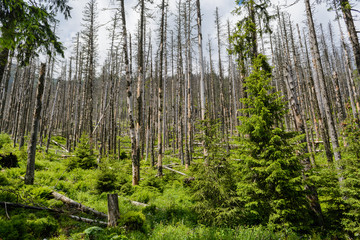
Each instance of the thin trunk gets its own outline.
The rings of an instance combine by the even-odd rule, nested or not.
[[[44,89],[46,64],[42,63],[41,65],[37,90],[36,99],[36,104],[33,118],[33,122],[31,136],[29,143],[28,150],[27,166],[26,170],[25,179],[25,184],[31,185],[34,183],[35,167],[35,157],[36,151],[37,137],[40,119],[41,110],[42,106],[42,97]]]

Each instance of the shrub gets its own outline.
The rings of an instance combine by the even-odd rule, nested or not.
[[[11,143],[11,139],[9,135],[7,134],[0,134],[0,149],[3,148],[4,145],[7,144]]]
[[[26,233],[26,222],[22,215],[14,215],[16,216],[12,216],[11,221],[9,220],[5,220],[0,218],[0,237],[4,240],[12,240],[25,239]]]
[[[135,187],[135,192],[132,194],[131,199],[144,203],[148,203],[150,200],[155,198],[160,195],[160,193],[158,189],[154,187],[148,186],[146,187]]]
[[[99,227],[95,226],[94,227],[90,227],[86,229],[85,229],[83,233],[87,236],[87,239],[93,240],[98,239],[103,233],[104,231],[105,230]]]
[[[28,230],[35,238],[39,239],[43,239],[50,236],[54,235],[57,231],[58,227],[58,224],[56,220],[51,216],[46,216],[48,217],[37,218],[29,220],[27,220],[27,224]]]
[[[5,175],[2,173],[0,173],[0,186],[10,185],[9,184],[9,182]]]
[[[360,191],[359,193],[360,184],[360,124],[359,120],[350,117],[344,124],[343,134],[344,134],[346,138],[347,146],[343,150],[342,169],[342,176],[344,179],[342,185],[342,195],[345,196],[344,200],[346,208],[342,222],[344,229],[354,237],[357,238],[360,236],[360,214],[359,210],[360,206]]]
[[[10,154],[0,154],[0,166],[4,168],[12,168],[19,167],[18,160],[17,156],[12,154],[13,153],[8,153]]]
[[[119,156],[120,160],[123,160],[128,158],[127,154],[125,153],[127,152],[121,151],[120,155]]]
[[[119,221],[120,225],[124,226],[129,230],[144,230],[144,226],[146,218],[145,218],[144,214],[140,212],[130,211],[129,210]]]
[[[97,177],[95,188],[98,192],[99,193],[106,192],[110,192],[115,190],[117,185],[116,182],[116,176],[114,173],[114,172],[107,170],[100,172]]]
[[[94,156],[93,150],[90,149],[89,140],[87,136],[86,135],[82,135],[82,136],[79,143],[75,149],[74,153],[75,155],[74,157],[70,157],[68,160],[67,165],[70,169],[79,168],[85,169],[89,169],[93,168],[97,166],[95,155]]]

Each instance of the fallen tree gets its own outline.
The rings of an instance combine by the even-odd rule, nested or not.
[[[35,210],[48,211],[58,214],[65,214],[69,217],[75,220],[93,224],[96,224],[107,225],[107,222],[95,220],[87,218],[77,216],[73,215],[67,215],[67,213],[61,210],[52,209],[44,207],[33,206],[21,204],[20,203],[4,202],[0,202],[0,205],[4,206],[5,208],[8,219],[10,219],[10,216],[8,215],[7,208],[9,207],[18,208],[22,208]]]
[[[99,217],[104,218],[108,218],[107,214],[100,212],[92,208],[86,206],[71,199],[57,192],[54,191],[50,194],[57,200],[59,200],[70,206],[75,208],[83,212],[93,214]]]

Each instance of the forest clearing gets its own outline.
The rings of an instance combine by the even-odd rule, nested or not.
[[[79,3],[64,0],[0,0],[0,240],[33,239],[307,239],[360,239],[360,75],[360,47],[358,37],[358,1],[344,0],[296,0],[282,4],[269,0],[231,0],[234,19],[223,19],[220,7],[212,6],[210,0],[81,0],[84,9],[73,8]],[[59,31],[59,26],[82,13],[80,32],[73,33]],[[304,24],[293,21],[288,8],[301,5],[304,9]],[[326,7],[332,16],[327,25],[317,23],[318,8]],[[229,1],[223,1],[223,8],[229,9]],[[209,4],[213,21],[209,23]]]

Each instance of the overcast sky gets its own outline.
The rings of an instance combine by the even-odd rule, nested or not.
[[[237,16],[233,16],[232,12],[236,7],[235,0],[200,0],[201,4],[201,9],[203,17],[203,33],[205,44],[207,41],[208,35],[211,39],[215,39],[215,30],[214,15],[216,7],[218,7],[222,23],[226,23],[228,18],[232,24],[235,24]],[[66,53],[67,57],[68,57],[72,48],[72,43],[76,33],[82,31],[82,20],[83,10],[88,0],[70,0],[69,5],[73,7],[71,14],[72,18],[66,21],[60,18],[60,22],[58,32],[60,39],[68,50]],[[99,13],[98,21],[102,27],[99,29],[98,46],[98,52],[100,57],[99,61],[100,65],[104,62],[107,50],[109,48],[108,33],[106,29],[107,24],[115,12],[110,10],[104,10],[115,7],[116,0],[97,0]],[[282,10],[289,12],[294,23],[298,23],[304,26],[305,22],[304,2],[302,0],[290,7],[286,7],[296,1],[294,0],[272,0],[274,5],[279,5]],[[139,13],[135,12],[133,9],[138,0],[125,0],[125,5],[128,31],[134,34],[135,30],[135,26],[139,17]],[[323,4],[321,5],[316,5],[314,11],[314,17],[317,24],[322,23],[326,26],[329,21],[334,19],[334,14],[327,11],[327,7]],[[161,0],[154,0],[154,4],[147,3],[147,6],[152,9],[156,20],[149,20],[154,24],[147,27],[152,30],[153,34],[156,29],[155,21],[159,21],[160,14],[157,5],[160,4]],[[169,0],[170,11],[176,13],[176,2],[179,0]],[[216,47],[215,42],[213,40],[214,46],[212,47]],[[169,29],[174,29],[171,25]],[[154,33],[153,38],[157,37]],[[356,26],[359,26],[358,21]]]

